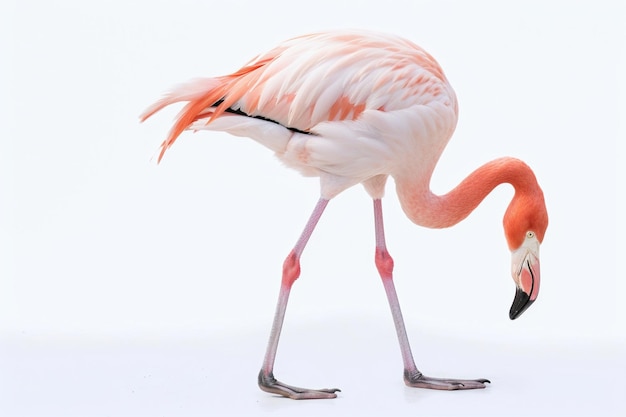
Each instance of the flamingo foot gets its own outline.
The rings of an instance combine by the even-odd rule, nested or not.
[[[442,390],[457,390],[482,389],[486,387],[485,383],[492,383],[488,380],[483,378],[471,380],[456,379],[436,378],[428,377],[422,374],[418,371],[416,373],[405,371],[404,376],[405,384],[410,387],[423,388]]]
[[[330,399],[338,397],[336,393],[341,390],[336,388],[326,389],[309,389],[292,386],[283,383],[275,379],[272,373],[266,374],[262,370],[259,374],[258,379],[258,384],[261,390],[293,399]]]

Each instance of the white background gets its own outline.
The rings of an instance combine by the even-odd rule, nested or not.
[[[0,9],[1,38],[0,117],[0,416],[37,416],[374,415],[625,415],[625,402],[616,398],[625,370],[625,275],[617,260],[625,206],[618,201],[617,164],[624,156],[624,8],[611,2],[367,2],[239,1],[227,2],[4,2]],[[194,77],[226,74],[286,38],[320,29],[357,27],[397,33],[418,43],[439,59],[460,100],[459,125],[435,172],[431,189],[444,194],[480,164],[504,154],[522,158],[534,168],[546,195],[551,222],[542,249],[542,287],[539,300],[519,319],[511,323],[507,315],[514,291],[500,219],[513,193],[509,186],[498,187],[466,221],[448,230],[427,230],[409,223],[399,208],[391,182],[384,203],[389,248],[396,261],[396,282],[418,367],[432,376],[487,377],[494,383],[483,391],[437,392],[404,388],[399,352],[387,304],[373,262],[372,204],[359,186],[332,200],[302,259],[303,274],[294,287],[278,355],[276,375],[288,383],[313,387],[338,386],[344,391],[333,401],[294,402],[259,392],[255,381],[271,324],[283,260],[297,238],[318,197],[317,181],[287,170],[267,150],[252,141],[219,133],[185,133],[157,166],[155,155],[177,109],[169,109],[141,125],[137,115],[172,85]]]

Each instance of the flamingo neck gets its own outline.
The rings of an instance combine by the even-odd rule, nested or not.
[[[509,207],[515,206],[516,200],[524,200],[536,193],[542,194],[532,170],[523,162],[517,159],[508,157],[494,160],[485,164],[477,169],[468,176],[457,186],[445,195],[435,195],[429,188],[430,177],[425,182],[413,181],[409,178],[395,178],[397,186],[397,191],[402,208],[411,221],[422,226],[432,228],[445,228],[455,225],[467,217],[495,187],[503,183],[510,183],[515,189],[515,194]]]

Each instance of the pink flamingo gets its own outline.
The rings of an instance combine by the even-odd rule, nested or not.
[[[398,336],[404,368],[404,380],[407,386],[447,390],[485,388],[488,379],[465,380],[433,378],[423,375],[415,365],[392,277],[393,261],[386,248],[381,203],[387,178],[392,175],[403,211],[415,224],[431,228],[449,227],[463,221],[498,184],[509,183],[516,190],[503,219],[505,236],[512,255],[512,276],[517,288],[509,317],[514,320],[537,299],[540,280],[539,247],[547,227],[548,219],[542,192],[531,169],[517,158],[500,158],[479,167],[446,195],[432,194],[429,185],[433,170],[456,126],[458,110],[456,96],[438,63],[425,51],[409,41],[390,35],[359,31],[331,31],[296,37],[255,58],[236,72],[222,77],[197,79],[179,86],[145,111],[141,117],[142,121],[169,104],[187,101],[162,146],[158,161],[184,130],[215,130],[252,138],[273,151],[281,161],[305,175],[320,177],[321,195],[299,239],[284,262],[279,297],[267,349],[257,382],[262,390],[295,399],[334,398],[338,389],[308,389],[291,386],[278,381],[273,374],[274,362],[290,291],[300,272],[300,257],[329,200],[353,185],[361,183],[373,200],[375,227],[375,262],[384,286]]]

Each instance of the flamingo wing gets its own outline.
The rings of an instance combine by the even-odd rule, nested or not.
[[[456,119],[456,98],[439,65],[429,54],[413,43],[391,35],[356,31],[318,33],[294,38],[255,58],[234,73],[226,76],[193,80],[176,88],[148,109],[142,116],[142,121],[172,102],[187,101],[162,147],[159,159],[185,129],[202,129],[226,131],[235,135],[251,137],[276,152],[279,158],[305,175],[320,175],[324,173],[347,178],[344,188],[376,175],[389,173],[393,149],[386,137],[410,136],[416,125],[424,127],[415,108],[438,102]]]

